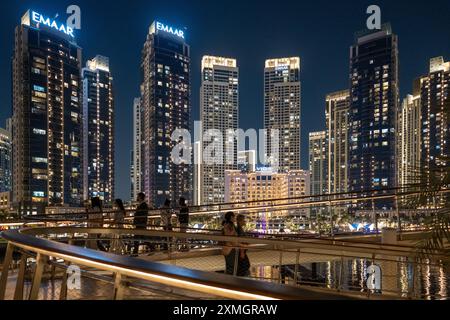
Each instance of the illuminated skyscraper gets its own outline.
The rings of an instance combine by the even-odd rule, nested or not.
[[[200,92],[200,116],[202,124],[202,134],[204,135],[210,130],[216,130],[223,139],[217,139],[211,135],[209,141],[203,141],[202,150],[204,151],[206,147],[210,148],[214,147],[216,151],[214,154],[204,153],[202,158],[203,162],[201,166],[201,203],[206,204],[224,203],[225,181],[225,170],[237,170],[237,153],[238,145],[234,136],[234,132],[238,129],[239,101],[239,70],[235,59],[211,56],[204,56],[202,60],[202,80]],[[222,157],[222,161],[217,161],[218,157]]]
[[[398,114],[398,160],[398,187],[407,187],[413,184],[419,183],[420,175],[420,158],[421,153],[420,148],[421,129],[420,117],[421,119],[420,95],[408,95],[403,101],[401,108]]]
[[[142,112],[141,105],[141,98],[135,98],[133,104],[133,148],[131,156],[132,163],[131,166],[131,200],[136,201],[138,195],[142,190],[142,183],[141,150],[142,146],[141,139],[141,131],[142,127],[141,116]]]
[[[98,197],[108,204],[114,202],[114,170],[115,166],[114,159],[114,112],[113,79],[110,72],[109,63],[109,58],[102,56],[97,56],[93,59],[87,61],[86,67],[82,69],[83,89],[83,151],[84,161],[83,172],[84,198]]]
[[[15,207],[25,215],[43,211],[45,205],[56,206],[66,205],[75,206],[80,205],[83,192],[82,180],[81,83],[81,49],[76,43],[71,29],[58,22],[52,20],[32,11],[28,11],[23,17],[15,32],[15,48],[12,64],[13,78],[13,202]]]
[[[428,75],[420,78],[420,92],[419,92],[421,103],[421,160],[420,165],[423,173],[424,183],[430,183],[432,176],[441,179],[445,176],[445,170],[450,164],[450,122],[449,118],[450,112],[450,62],[445,62],[443,57],[437,57],[430,60],[430,69]]]
[[[327,157],[328,153],[327,152],[328,147],[327,142],[326,131],[320,131],[318,132],[313,132],[309,134],[309,160],[310,164],[311,184],[311,195],[323,195],[327,193],[327,185],[328,187],[327,172],[328,164]]]
[[[299,57],[286,58],[266,60],[264,74],[264,103],[265,107],[264,114],[264,127],[267,131],[268,136],[265,155],[269,157],[269,161],[272,165],[277,164],[280,171],[298,170],[301,169],[301,129],[300,125],[301,107],[300,59]],[[273,140],[271,136],[271,130],[279,130],[279,152],[278,159],[271,158]]]
[[[247,172],[252,172],[256,171],[257,161],[256,154],[256,150],[247,150],[243,151],[239,151],[238,154],[238,169]]]
[[[12,173],[12,140],[10,124],[7,123],[6,129],[0,128],[0,193],[9,192],[11,191]]]
[[[393,34],[389,25],[383,25],[381,30],[361,33],[356,36],[356,43],[351,47],[350,62],[350,100],[349,123],[350,127],[349,138],[350,143],[349,160],[349,181],[350,191],[366,191],[387,188],[396,186],[396,130],[397,110],[399,102],[398,73],[398,47],[397,36]],[[392,206],[390,201],[379,201],[374,204],[379,208]],[[367,206],[372,207],[371,203],[367,202]]]
[[[190,49],[185,40],[185,32],[155,21],[151,26],[142,52],[141,71],[142,77],[141,92],[142,114],[141,118],[142,124],[142,163],[142,190],[146,193],[149,203],[154,206],[160,207],[167,198],[176,201],[182,196],[191,200],[192,182],[191,165],[184,161],[180,164],[175,164],[170,154],[179,141],[172,141],[171,137],[177,128],[189,130],[191,109],[190,100]],[[190,145],[190,141],[183,142]]]
[[[350,98],[348,89],[330,94],[326,96],[326,104],[327,146],[328,153],[327,160],[328,162],[327,167],[328,176],[327,189],[330,194],[348,192],[348,167],[349,153],[348,132],[349,126],[348,119],[348,115],[350,103]]]

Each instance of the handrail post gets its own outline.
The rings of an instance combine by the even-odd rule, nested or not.
[[[344,259],[342,254],[341,256],[341,261],[339,277],[339,284],[337,289],[339,290],[337,291],[342,291],[343,289],[342,281],[343,281],[344,264]]]
[[[16,282],[16,286],[14,296],[14,300],[23,300],[24,288],[24,284],[25,274],[27,263],[28,258],[26,254],[22,252],[20,263],[19,270]]]
[[[238,273],[238,268],[240,252],[240,248],[238,247],[237,249],[236,247],[233,249],[235,253],[234,266],[233,275],[236,277]]]
[[[68,273],[68,269],[65,269],[63,275],[61,282],[60,295],[59,300],[67,300],[67,289]],[[70,266],[70,262],[65,262],[65,264],[68,268]]]
[[[115,273],[114,278],[114,293],[113,300],[123,300],[123,295],[124,287],[122,277],[123,276],[119,273]]]
[[[300,250],[302,249],[298,249],[297,252],[296,257],[296,261],[294,269],[294,281],[296,287],[298,284],[298,274],[299,270],[300,256]]]
[[[0,280],[0,300],[4,300],[5,298],[6,289],[9,270],[10,265],[13,259],[14,246],[9,242],[7,246],[7,249],[6,254],[4,260],[2,272]]]
[[[281,285],[282,281],[282,274],[283,258],[283,253],[282,248],[280,248],[279,265],[279,282]]]
[[[44,268],[48,258],[40,253],[37,254],[36,263],[36,268],[34,273],[32,285],[30,293],[29,300],[37,300],[43,274]]]

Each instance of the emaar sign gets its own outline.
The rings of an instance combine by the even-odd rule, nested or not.
[[[185,39],[185,36],[184,31],[181,30],[165,24],[157,21],[155,21],[152,25],[150,29],[150,33],[155,33],[159,31],[165,32],[174,35],[183,39]]]
[[[34,11],[31,11],[30,15],[30,19],[33,24],[34,25],[38,27],[40,25],[44,25],[56,30],[64,33],[74,38],[74,32],[73,28],[70,27],[63,24],[61,24],[56,21],[42,15],[41,14]]]

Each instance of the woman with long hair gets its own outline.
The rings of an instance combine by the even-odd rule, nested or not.
[[[234,275],[235,273],[236,256],[240,251],[235,248],[239,245],[234,242],[225,242],[222,249],[222,253],[225,258],[225,264],[226,266],[225,273],[230,275]],[[237,236],[237,232],[235,224],[235,214],[232,212],[227,212],[225,215],[223,225],[222,234],[225,236]]]

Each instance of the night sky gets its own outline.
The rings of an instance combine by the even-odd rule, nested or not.
[[[221,1],[132,1],[50,1],[42,0],[38,1],[0,1],[1,22],[0,35],[1,42],[0,59],[0,126],[4,128],[4,120],[11,115],[11,71],[10,60],[13,51],[14,29],[27,9],[32,9],[52,18],[58,13],[62,22],[66,20],[66,7],[71,4],[78,4],[82,11],[82,29],[77,32],[77,42],[83,49],[83,63],[98,54],[110,57],[110,67],[114,78],[116,107],[116,184],[118,197],[129,200],[129,166],[132,141],[132,108],[133,98],[139,96],[140,74],[140,54],[151,22],[156,19],[177,26],[186,28],[186,38],[191,47],[192,71],[192,98],[193,120],[199,120],[200,62],[203,55],[208,54],[237,58],[240,69],[240,127],[244,129],[253,128],[258,129],[263,127],[263,71],[265,58],[301,56],[302,106],[302,163],[304,168],[308,168],[308,132],[325,129],[325,94],[348,88],[349,48],[353,41],[354,32],[365,28],[367,16],[366,9],[371,3],[381,6],[383,22],[390,22],[394,31],[399,37],[401,98],[412,91],[412,80],[428,71],[429,58],[441,55],[450,60],[450,0],[436,1],[288,1],[284,0],[268,1],[231,0]]]

